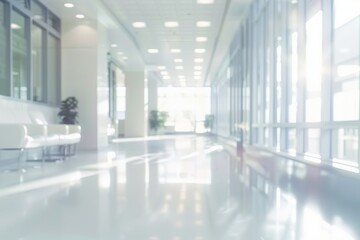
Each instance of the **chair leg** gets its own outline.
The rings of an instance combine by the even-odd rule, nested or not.
[[[26,172],[26,168],[25,170],[24,166],[22,166],[22,162],[24,153],[24,149],[22,149],[24,148],[20,149],[18,159],[18,171],[22,172]]]

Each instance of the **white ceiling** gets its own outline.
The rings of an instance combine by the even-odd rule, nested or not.
[[[186,82],[185,86],[202,86],[204,82],[217,37],[221,29],[223,17],[226,11],[226,5],[228,0],[215,0],[213,4],[197,4],[197,0],[102,0],[105,4],[124,25],[137,41],[148,69],[156,70],[157,66],[165,66],[168,73],[171,79],[163,81],[165,85],[181,86],[178,76],[185,76]],[[202,66],[201,77],[199,80],[194,80],[194,66]],[[196,27],[196,21],[211,21],[211,26],[207,28],[200,28]],[[167,21],[177,21],[180,27],[174,28],[166,28],[163,24]],[[140,22],[146,22],[147,26],[146,28],[137,29],[132,26],[132,22]],[[202,43],[196,42],[195,39],[200,36],[204,36],[208,38],[208,42]],[[195,58],[203,58],[205,62],[197,64],[193,63]],[[195,53],[194,50],[199,48],[206,49],[206,53]],[[153,54],[148,53],[148,49],[159,49],[159,53]],[[171,53],[170,49],[181,49],[181,53]],[[175,63],[174,59],[183,59],[183,63]],[[183,66],[185,70],[176,70],[175,66]]]
[[[113,55],[121,60],[123,56],[127,56],[128,60],[123,62],[125,70],[136,70],[143,69],[145,64],[147,70],[153,71],[162,80],[158,66],[165,66],[171,79],[162,79],[163,85],[182,86],[178,76],[185,76],[185,86],[202,86],[215,77],[220,66],[226,58],[231,41],[251,0],[214,0],[214,4],[205,5],[197,4],[197,0],[56,0],[41,0],[51,9],[65,21],[79,21],[74,18],[74,13],[83,13],[86,17],[85,21],[90,18],[97,19],[105,25],[110,33],[109,44],[116,43],[118,48],[110,48]],[[210,21],[212,25],[208,28],[196,28],[196,21]],[[202,66],[200,80],[194,80],[194,66]],[[164,28],[165,21],[177,21],[180,25],[176,28]],[[132,26],[133,22],[145,21],[148,27],[141,29],[137,29]],[[75,9],[67,9],[62,6],[66,2],[75,2]],[[197,43],[194,38],[204,36],[209,39],[204,43]],[[193,58],[204,58],[204,63],[195,64]],[[160,49],[158,54],[147,53],[150,48]],[[206,49],[206,53],[193,53],[196,48]],[[181,53],[171,53],[169,49],[181,49]],[[183,63],[174,63],[177,58],[183,59]],[[183,66],[185,70],[176,70],[175,66]],[[124,52],[121,56],[117,55],[118,52]]]

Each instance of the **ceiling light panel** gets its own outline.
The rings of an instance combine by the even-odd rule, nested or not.
[[[207,42],[208,40],[208,38],[206,37],[198,37],[194,40],[196,40],[196,42]]]
[[[73,8],[74,6],[74,4],[72,3],[66,3],[65,2],[64,7],[69,8]]]
[[[202,66],[196,66],[195,65],[194,70],[202,70]]]
[[[132,24],[134,28],[145,28],[147,26],[145,22],[133,22],[133,24]]]
[[[196,63],[200,63],[204,62],[204,59],[200,58],[195,58],[194,61]]]
[[[214,4],[214,0],[197,0],[197,3],[200,4]]]
[[[205,53],[206,51],[206,49],[195,49],[194,52],[197,53]]]
[[[183,59],[174,59],[174,62],[177,63],[182,63],[183,61]]]
[[[211,22],[209,21],[198,21],[196,24],[197,27],[202,28],[210,27],[211,26]]]
[[[170,49],[171,53],[181,53],[181,49],[171,49],[171,51]]]
[[[160,51],[157,49],[148,49],[148,53],[157,53]]]
[[[175,69],[178,70],[183,70],[185,68],[182,66],[176,66]]]
[[[179,23],[175,21],[168,21],[164,23],[164,26],[168,28],[174,28],[179,27]]]

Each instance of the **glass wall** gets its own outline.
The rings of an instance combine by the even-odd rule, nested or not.
[[[28,29],[27,18],[21,14],[16,11],[13,11],[12,14],[11,28],[12,32],[12,60],[13,91],[13,96],[20,99],[24,100],[28,100],[29,86],[29,72],[30,74],[29,54],[28,35],[27,37]]]
[[[185,88],[160,87],[158,90],[158,107],[159,111],[163,111],[168,113],[169,117],[165,123],[167,132],[205,132],[204,125],[205,116],[210,113],[210,88],[193,88],[189,87]]]
[[[212,109],[215,116],[218,134],[235,137],[247,145],[252,145],[301,159],[359,172],[360,96],[360,0],[334,0],[330,1],[314,0],[254,0],[230,47],[229,62],[223,65],[212,85],[213,101],[219,106]],[[235,124],[246,131],[247,135],[236,134]],[[223,69],[231,68],[230,80],[224,76]],[[230,107],[230,119],[223,118],[224,112]],[[230,92],[230,105],[224,100],[228,98]],[[234,117],[239,110],[242,117]],[[228,91],[224,91],[226,86],[230,86]]]
[[[23,100],[47,103],[53,105],[59,104],[60,100],[60,26],[60,20],[43,5],[38,0],[8,0],[6,1],[0,0],[0,95],[7,96]]]
[[[43,29],[37,25],[33,25],[32,30],[32,68],[33,90],[33,101],[36,101],[41,102],[45,100],[43,92],[44,90],[43,88],[45,80],[44,77],[44,68],[45,64],[44,60],[43,51],[42,49],[44,45],[44,38],[45,34]]]
[[[6,7],[4,3],[5,2],[0,1],[0,95],[9,95],[9,85],[7,81],[8,75],[7,70],[9,65],[8,61],[7,52],[8,39],[6,17]]]
[[[59,103],[60,99],[59,93],[60,83],[59,75],[60,57],[59,59],[60,51],[59,40],[50,34],[49,36],[48,34],[48,55],[47,64],[48,72],[47,76],[48,98],[48,103],[55,105],[55,104]]]

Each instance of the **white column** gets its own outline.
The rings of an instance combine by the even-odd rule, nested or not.
[[[134,72],[125,72],[126,98],[126,109],[125,132],[125,137],[142,137],[146,136],[146,125],[147,125],[145,121],[147,121],[146,117],[145,108],[145,71],[140,71]]]
[[[106,30],[96,21],[87,20],[86,23],[80,22],[63,22],[62,27],[62,100],[69,96],[75,96],[79,101],[79,121],[82,128],[82,139],[79,145],[80,149],[98,149],[107,145],[107,126],[108,120],[107,116],[108,110],[108,92],[106,46]]]

